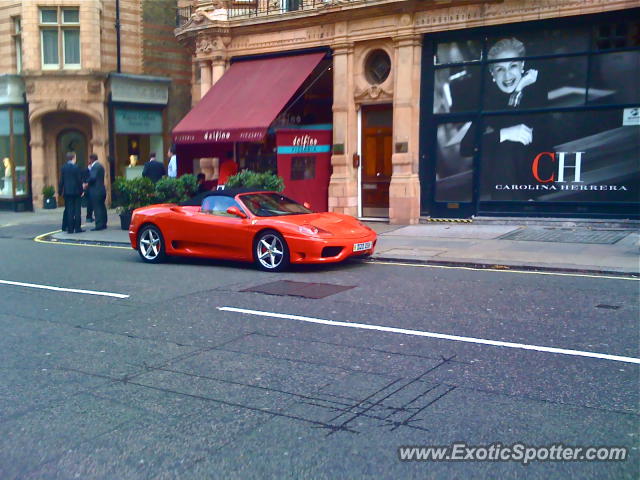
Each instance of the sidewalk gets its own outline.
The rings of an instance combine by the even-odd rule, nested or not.
[[[487,224],[480,220],[475,223],[431,223],[408,226],[397,226],[379,222],[367,222],[379,235],[378,242],[374,259],[384,261],[456,265],[476,267],[540,269],[635,275],[640,275],[640,233],[637,222],[617,222],[614,227],[598,221],[567,221],[557,222],[539,219],[523,218],[520,224],[512,219],[502,225],[495,219]],[[128,232],[120,229],[120,221],[114,210],[109,210],[108,230],[93,232],[91,223],[83,225],[85,232],[77,234],[53,233],[50,238],[59,241],[95,242],[118,245],[129,245]],[[0,230],[5,224],[38,223],[57,225],[60,221],[63,209],[47,210],[39,209],[35,212],[20,213],[0,212]],[[46,227],[42,233],[47,233]]]
[[[378,260],[422,262],[445,265],[449,264],[499,268],[504,267],[516,268],[560,270],[585,272],[638,274],[640,270],[640,235],[637,229],[631,226],[617,229],[597,229],[584,225],[568,228],[563,228],[533,225],[476,225],[472,223],[458,224],[423,224],[392,229],[387,228],[380,234],[375,256]]]

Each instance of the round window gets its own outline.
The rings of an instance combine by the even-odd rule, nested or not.
[[[383,50],[375,50],[368,55],[365,64],[365,75],[369,83],[376,85],[383,83],[389,75],[391,68],[391,61],[388,54]]]

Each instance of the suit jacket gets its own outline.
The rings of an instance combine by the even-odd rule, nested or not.
[[[82,182],[82,173],[79,167],[72,162],[67,162],[62,166],[58,189],[59,194],[66,196],[76,195],[79,196],[83,193]]]
[[[99,163],[101,162],[95,161],[89,170],[88,185],[88,191],[91,197],[98,198],[101,196],[106,196],[106,190],[104,180],[105,172],[104,167]]]
[[[164,165],[160,162],[156,160],[151,160],[146,162],[143,169],[142,176],[150,179],[155,183],[163,177],[166,173]]]

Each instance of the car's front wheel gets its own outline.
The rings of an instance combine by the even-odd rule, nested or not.
[[[274,231],[265,231],[257,236],[254,245],[254,259],[256,266],[260,269],[265,271],[278,272],[287,268],[290,261],[289,250],[285,240],[280,234]]]
[[[149,225],[142,228],[138,237],[138,251],[143,261],[150,263],[159,263],[165,260],[166,257],[164,245],[164,241],[161,231],[155,226]]]

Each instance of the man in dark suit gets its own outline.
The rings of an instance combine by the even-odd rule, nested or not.
[[[89,197],[88,189],[88,183],[90,176],[90,168],[87,168],[84,173],[83,183],[84,191],[84,197],[86,201],[86,222],[94,222],[93,215],[93,208],[92,203]]]
[[[89,201],[93,208],[95,220],[95,227],[91,230],[96,231],[107,229],[107,213],[105,205],[106,193],[105,182],[104,184],[105,169],[100,163],[96,154],[89,155],[90,162],[89,167],[89,175],[87,183],[87,189],[89,196]]]
[[[58,188],[58,192],[63,195],[65,204],[63,223],[63,227],[70,233],[79,233],[85,231],[81,229],[81,196],[83,192],[82,179],[82,173],[80,169],[76,164],[76,155],[73,151],[66,154],[67,161],[62,168]]]
[[[166,173],[164,165],[160,162],[156,160],[156,154],[151,152],[150,157],[150,161],[146,162],[143,169],[142,176],[150,179],[154,183],[161,179]]]

